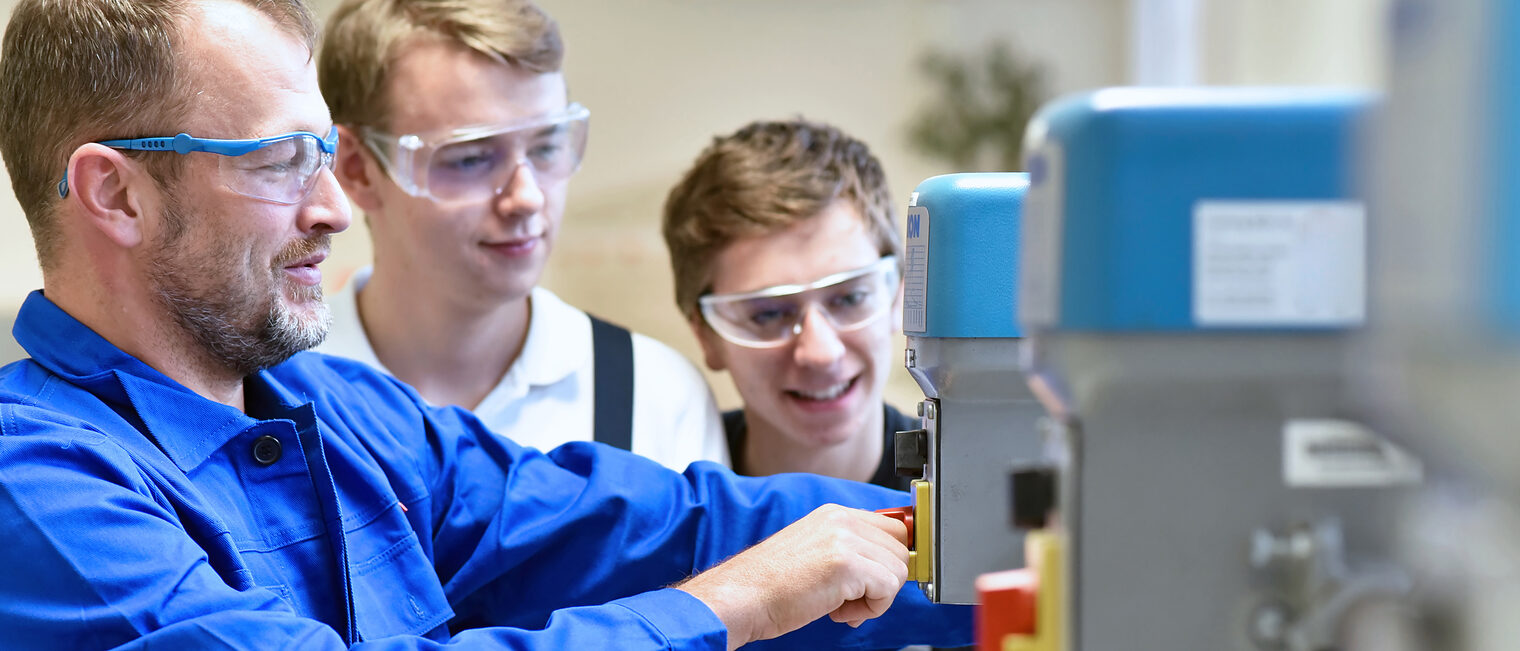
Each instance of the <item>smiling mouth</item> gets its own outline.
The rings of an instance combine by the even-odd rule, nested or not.
[[[488,248],[500,251],[515,252],[522,252],[536,247],[542,236],[528,236],[506,240],[490,242],[485,242],[484,246]]]
[[[787,390],[786,393],[791,397],[803,400],[823,402],[836,399],[851,389],[860,377],[856,376],[848,380],[824,389],[817,391]]]

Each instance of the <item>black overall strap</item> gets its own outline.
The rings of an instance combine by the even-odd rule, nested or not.
[[[634,379],[632,339],[629,330],[589,315],[591,321],[594,369],[594,441],[631,451]]]

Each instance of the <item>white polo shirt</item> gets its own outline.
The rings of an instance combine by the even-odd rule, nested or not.
[[[520,444],[547,450],[569,441],[593,441],[593,364],[591,322],[586,313],[569,305],[547,289],[536,287],[531,291],[531,318],[523,350],[499,383],[473,411],[492,429]],[[678,471],[699,459],[728,465],[728,453],[718,410],[704,378],[683,355],[657,341],[634,332],[632,339],[634,366],[632,451]],[[370,277],[370,267],[357,271],[346,285],[329,300],[334,321],[325,342],[316,349],[320,352],[351,358],[389,372],[375,355],[360,320],[356,296]]]

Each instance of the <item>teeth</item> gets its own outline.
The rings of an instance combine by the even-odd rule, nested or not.
[[[830,400],[839,396],[851,386],[851,381],[846,381],[818,392],[814,392],[799,390],[793,391],[800,396],[808,399],[822,401]]]

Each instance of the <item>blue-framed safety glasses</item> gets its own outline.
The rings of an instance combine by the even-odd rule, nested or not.
[[[283,205],[292,205],[302,202],[310,194],[322,167],[333,168],[338,142],[338,131],[334,126],[324,139],[311,132],[295,132],[258,139],[215,139],[194,137],[184,133],[171,137],[157,137],[105,140],[97,143],[112,148],[135,151],[160,151],[181,154],[204,152],[222,156],[219,162],[221,177],[226,187],[239,194],[260,200]],[[58,185],[59,197],[66,197],[69,191],[67,173]]]

